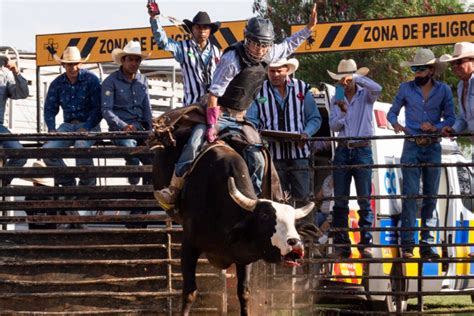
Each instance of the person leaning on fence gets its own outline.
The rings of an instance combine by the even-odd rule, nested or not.
[[[217,132],[227,128],[241,130],[245,116],[245,112],[251,104],[255,97],[255,93],[259,91],[265,78],[266,69],[267,65],[280,59],[288,56],[302,44],[312,33],[313,29],[317,22],[316,4],[313,9],[307,26],[300,31],[285,39],[282,43],[274,45],[275,34],[271,20],[255,17],[248,20],[245,31],[245,37],[244,41],[236,43],[226,49],[217,67],[211,84],[206,113],[208,125],[200,124],[194,128],[191,137],[195,142],[194,148],[199,149],[206,139],[211,143],[217,139]],[[178,160],[169,187],[155,192],[155,197],[163,208],[168,209],[172,208],[180,191],[184,185],[184,176],[196,155],[196,152],[184,150]],[[245,150],[245,159],[249,168],[252,181],[257,195],[261,194],[261,186],[264,168],[264,156],[256,146],[248,146]]]
[[[131,41],[122,49],[114,49],[112,52],[112,58],[115,63],[120,65],[120,69],[112,73],[103,81],[102,88],[102,115],[107,122],[110,131],[149,131],[152,127],[152,114],[151,110],[147,78],[139,72],[139,67],[143,59],[147,58],[149,54],[143,53],[139,42],[135,41]],[[133,139],[119,139],[113,141],[116,145],[126,147],[137,147],[137,140]],[[141,159],[134,157],[132,158],[126,158],[126,165],[139,165]],[[140,177],[129,177],[129,183],[135,185],[140,181]],[[150,161],[142,159],[142,163],[148,164]]]
[[[457,114],[456,121],[452,127],[448,126],[443,127],[442,132],[443,136],[449,136],[455,133],[461,133],[463,132],[474,133],[474,43],[466,42],[460,42],[455,44],[454,51],[452,56],[446,54],[440,57],[440,61],[449,63],[453,72],[460,80],[457,86],[457,97],[458,95]],[[471,252],[467,255],[474,258],[474,252]],[[474,159],[474,152],[472,144],[471,145],[472,156]],[[471,137],[471,143],[474,143],[474,137]]]
[[[192,21],[185,19],[184,26],[188,32],[192,35],[191,39],[176,41],[171,38],[167,37],[166,32],[161,25],[157,16],[153,11],[149,10],[150,18],[150,22],[154,38],[159,48],[172,53],[175,59],[180,65],[183,72],[184,88],[184,106],[186,106],[200,102],[202,97],[207,94],[210,86],[213,75],[221,55],[220,49],[209,40],[209,37],[217,31],[220,26],[220,22],[211,22],[209,15],[205,12],[199,11]]]
[[[49,133],[58,132],[66,133],[83,132],[99,132],[101,119],[100,98],[101,87],[99,79],[95,74],[88,70],[82,68],[83,63],[87,61],[88,57],[82,59],[79,49],[73,45],[65,49],[61,57],[54,55],[54,59],[64,67],[65,72],[52,81],[49,87],[44,106],[44,119]],[[74,139],[69,140],[53,140],[46,143],[42,148],[62,148],[73,146],[76,148],[90,148],[96,140]],[[56,185],[67,186],[76,186],[76,179],[72,176],[60,176],[56,178]],[[48,158],[43,160],[48,166],[57,167],[67,167],[62,158]],[[76,158],[76,166],[94,166],[93,158]],[[91,186],[96,185],[96,177],[90,177],[82,176],[79,181],[79,185],[87,185]],[[56,116],[62,108],[63,116],[63,121],[56,129]]]
[[[343,60],[339,62],[337,74],[327,70],[331,78],[337,81],[336,87],[341,92],[332,97],[330,104],[329,124],[332,131],[337,132],[337,137],[369,137],[374,135],[373,120],[372,116],[374,103],[381,94],[382,88],[379,84],[367,77],[369,69],[364,67],[358,69],[356,63],[353,59]],[[358,224],[360,228],[372,228],[374,216],[370,204],[372,169],[369,167],[373,164],[371,140],[356,140],[352,141],[340,140],[337,144],[332,164],[337,168],[333,170],[334,191],[335,201],[333,211],[333,228],[348,228],[349,202],[345,197],[350,196],[351,179],[354,178],[357,195],[363,197],[357,200],[359,207],[359,220]],[[351,242],[348,231],[334,233],[334,243],[344,245],[334,249],[333,257],[340,258],[347,258],[351,256]],[[370,231],[361,231],[360,236],[359,250],[363,258],[373,258],[372,247],[372,235]],[[346,165],[366,165],[367,167],[349,169],[342,167]]]
[[[396,133],[403,132],[407,135],[433,134],[433,136],[405,138],[401,159],[401,164],[441,163],[441,147],[438,135],[444,126],[452,126],[455,122],[452,92],[448,85],[433,78],[441,73],[444,67],[435,57],[432,50],[421,48],[416,51],[413,61],[401,62],[400,67],[410,67],[415,76],[413,80],[401,84],[387,116]],[[432,196],[438,193],[440,177],[440,167],[407,168],[402,168],[403,185],[401,195],[418,195],[420,190],[420,177],[423,182],[423,195]],[[434,229],[438,223],[436,208],[436,198],[427,197],[423,199],[421,211],[421,227]],[[401,228],[416,228],[417,207],[416,199],[408,198],[402,200]],[[424,258],[439,258],[438,253],[429,244],[434,242],[434,230],[422,230],[420,244],[420,255]],[[414,236],[415,232],[407,230],[401,230],[400,235],[402,258],[412,258],[415,242]],[[405,107],[405,126],[401,125],[398,120],[401,107]]]
[[[455,124],[452,126],[445,126],[442,130],[443,136],[449,136],[454,133],[460,133],[465,132],[474,133],[474,49],[474,43],[466,42],[455,43],[453,56],[446,54],[440,57],[440,61],[443,62],[450,63],[453,72],[459,80],[457,87],[458,104],[456,113],[457,113]],[[470,141],[474,141],[473,137]]]
[[[280,60],[269,65],[267,74],[269,79],[264,82],[261,90],[247,112],[246,116],[255,126],[259,130],[272,130],[296,133],[300,134],[302,142],[280,141],[270,143],[270,152],[278,173],[283,190],[289,192],[293,198],[297,200],[297,205],[306,204],[310,195],[311,177],[311,171],[309,167],[310,146],[305,140],[314,135],[319,129],[321,125],[321,117],[315,101],[310,90],[310,85],[301,80],[289,77],[298,69],[299,63],[296,58]]]
[[[6,54],[0,54],[0,134],[6,134],[10,132],[4,124],[4,118],[6,107],[7,99],[23,99],[27,98],[29,94],[28,83],[26,79],[21,75],[20,71],[14,61],[11,61]],[[24,147],[17,141],[9,140],[7,141],[0,141],[0,146],[6,149],[18,149]],[[20,158],[18,159],[10,159],[6,162],[5,167],[21,167],[25,165],[28,159]],[[1,185],[5,186],[10,184],[13,178],[4,178]]]

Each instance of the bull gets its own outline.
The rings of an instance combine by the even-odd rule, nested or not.
[[[304,255],[303,245],[295,226],[295,220],[306,216],[314,208],[314,202],[297,209],[287,205],[264,199],[258,199],[253,188],[247,166],[243,158],[229,146],[218,146],[211,149],[198,161],[189,175],[181,195],[180,208],[183,230],[181,265],[183,279],[182,306],[182,315],[188,315],[197,295],[196,279],[195,275],[198,259],[203,253],[212,265],[220,269],[225,269],[235,263],[238,281],[237,292],[242,315],[248,315],[250,294],[249,277],[252,263],[262,259],[271,263],[283,262],[290,266],[297,266]],[[167,184],[171,176],[173,163],[181,149],[175,148],[168,148],[157,152],[154,164],[154,189],[159,189]]]

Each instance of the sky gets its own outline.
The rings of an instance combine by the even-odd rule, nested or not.
[[[12,46],[19,50],[34,52],[35,46],[35,34],[42,34],[91,31],[129,28],[149,27],[148,16],[146,7],[147,1],[143,0],[30,0],[0,0],[0,46]],[[244,20],[253,16],[252,9],[253,0],[196,0],[192,1],[178,0],[157,0],[162,13],[168,16],[172,16],[180,20],[187,19],[191,20],[198,11],[207,11],[212,21],[225,21]],[[163,25],[170,25],[166,20]]]

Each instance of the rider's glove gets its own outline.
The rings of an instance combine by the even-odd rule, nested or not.
[[[207,123],[209,127],[206,133],[207,140],[211,143],[214,142],[217,137],[217,131],[215,127],[220,113],[220,111],[219,107],[208,107],[206,111],[206,117]]]

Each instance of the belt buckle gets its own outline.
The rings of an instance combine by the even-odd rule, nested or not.
[[[346,145],[348,149],[352,149],[356,148],[355,143],[347,142],[347,145]]]
[[[415,143],[419,146],[427,146],[432,144],[432,139],[428,137],[416,137],[415,139]]]

